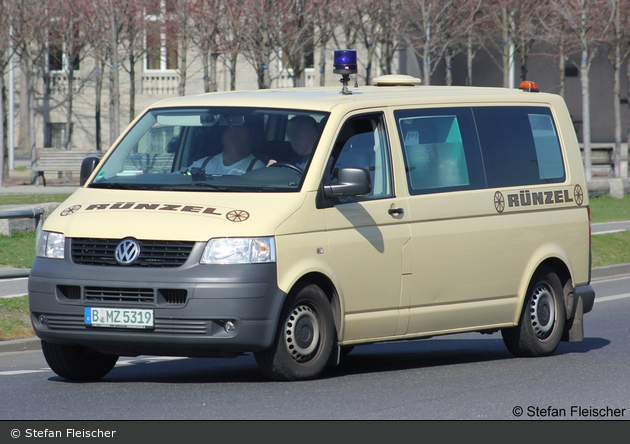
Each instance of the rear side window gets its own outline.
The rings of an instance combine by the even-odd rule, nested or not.
[[[411,194],[419,194],[481,188],[485,187],[481,158],[472,116],[471,110],[466,108],[451,109],[415,110],[396,111],[395,115],[400,138],[402,142],[408,185]]]
[[[550,109],[542,107],[477,107],[473,108],[447,108],[395,111],[396,122],[403,151],[409,190],[411,194],[421,194],[473,189],[531,185],[564,182],[566,178],[562,154],[557,132]]]
[[[565,173],[559,141],[550,109],[541,107],[490,107],[486,108],[472,108],[480,142],[487,180],[487,186],[491,188],[500,187],[565,182]]]

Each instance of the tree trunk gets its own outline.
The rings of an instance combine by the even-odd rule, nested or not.
[[[5,136],[5,100],[4,71],[0,69],[0,188],[2,188],[4,184],[5,170],[6,165],[5,160],[6,151]]]
[[[179,96],[184,96],[186,92],[187,70],[187,55],[188,49],[186,44],[182,42],[181,51],[181,56],[180,58],[181,66],[179,70],[180,76],[180,80],[178,88],[178,92]]]
[[[473,78],[472,73],[473,75],[472,63],[473,65],[473,55],[472,34],[472,30],[468,32],[467,45],[467,71],[466,86],[472,86]]]
[[[445,55],[444,55],[446,67],[446,76],[445,81],[447,86],[451,86],[452,84],[452,53],[450,47],[447,47],[445,51]]]
[[[591,140],[590,117],[590,98],[589,93],[590,89],[589,80],[589,70],[590,64],[588,58],[589,54],[587,49],[583,48],[582,52],[581,71],[582,99],[582,116],[584,156],[584,167],[587,182],[593,179],[592,178]]]
[[[326,60],[327,54],[326,50],[327,40],[322,38],[320,42],[320,48],[319,69],[320,75],[319,84],[321,87],[325,86],[326,72]]]
[[[559,59],[559,95],[564,98],[565,97],[566,79],[566,69],[565,46],[564,39],[562,36],[559,49],[560,54]]]
[[[134,53],[130,50],[129,57],[129,75],[130,79],[129,104],[129,122],[133,121],[135,117],[135,109],[136,87],[135,73],[136,59]]]
[[[110,145],[112,145],[118,137],[120,133],[120,97],[119,74],[119,67],[118,40],[116,34],[116,26],[115,17],[112,15],[110,26],[110,54],[112,66],[110,72]]]
[[[230,55],[229,59],[230,63],[230,90],[232,91],[236,90],[236,79],[237,59],[238,55],[239,54],[235,53]]]
[[[96,150],[102,150],[102,128],[101,103],[105,62],[99,59],[96,74],[95,109],[95,138]]]
[[[502,49],[503,83],[503,87],[509,87],[510,82],[509,78],[510,70],[511,47],[510,24],[507,8],[503,6],[502,11],[502,38],[503,44]]]
[[[614,74],[614,84],[613,105],[615,124],[614,136],[615,140],[614,155],[614,178],[620,178],[621,146],[621,111],[620,107],[621,93],[621,49],[618,44],[615,49]]]
[[[210,82],[210,92],[218,92],[217,81],[217,63],[219,54],[213,51],[210,55],[210,66],[209,70]]]

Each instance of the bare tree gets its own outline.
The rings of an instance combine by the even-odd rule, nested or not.
[[[0,0],[0,188],[4,183],[4,178],[8,171],[8,163],[6,162],[7,150],[7,144],[5,128],[7,128],[6,122],[7,112],[5,105],[5,92],[4,77],[10,62],[15,46],[17,42],[13,42],[12,28],[15,2],[10,0]]]
[[[146,18],[147,8],[151,7],[151,0],[136,0],[130,4],[127,10],[127,14],[121,37],[122,50],[127,61],[127,64],[121,63],[122,68],[128,73],[130,82],[129,97],[129,123],[135,118],[136,88],[137,83],[136,74],[136,69],[137,65],[143,58],[147,51],[146,39],[149,31],[146,26],[147,22]]]
[[[407,0],[409,5],[407,9],[410,25],[409,41],[418,57],[422,61],[423,77],[423,83],[430,86],[431,76],[448,47],[452,38],[451,31],[452,0]]]
[[[537,21],[540,31],[540,40],[546,43],[542,56],[558,59],[558,82],[559,94],[564,97],[565,93],[567,62],[571,63],[569,60],[569,56],[579,50],[576,39],[569,35],[567,23],[563,15],[559,13],[552,5],[545,3],[536,8]]]
[[[483,42],[484,46],[490,58],[501,71],[503,75],[503,86],[508,87],[510,83],[510,74],[516,48],[515,49],[516,42],[514,38],[515,30],[515,23],[514,16],[519,2],[516,0],[487,0],[484,10],[489,19],[484,22],[483,30],[484,34]]]
[[[373,59],[377,59],[381,74],[391,74],[395,52],[399,49],[401,36],[405,34],[405,28],[408,23],[403,0],[386,0],[382,1],[362,0],[356,0],[355,5],[357,13],[359,34],[367,54],[367,60],[365,66],[365,83],[370,85],[373,71],[372,65]]]
[[[224,53],[225,57],[230,73],[230,90],[236,90],[236,77],[237,63],[242,44],[242,35],[245,23],[246,9],[242,2],[226,2],[225,5],[224,15],[221,17],[219,34],[220,38],[220,45]]]
[[[587,180],[592,180],[591,136],[590,95],[590,78],[589,73],[592,61],[612,24],[614,16],[610,8],[606,7],[610,0],[549,0],[556,11],[566,21],[568,30],[572,33],[580,48],[581,55],[580,76],[582,87],[582,124],[584,151],[584,167]]]
[[[245,0],[246,10],[244,16],[244,22],[243,31],[241,34],[244,49],[242,54],[256,72],[258,89],[269,89],[273,79],[271,74],[270,65],[278,57],[276,49],[279,43],[280,34],[276,18],[277,10],[276,3],[272,0]]]
[[[55,58],[56,65],[65,75],[65,80],[67,87],[65,101],[66,115],[65,124],[66,128],[63,142],[63,149],[69,150],[72,141],[73,123],[73,110],[76,80],[75,72],[79,67],[80,62],[83,57],[85,30],[84,26],[85,22],[86,0],[63,0],[56,2],[52,2],[48,13],[51,25],[48,32],[48,58]],[[55,51],[50,50],[55,47]]]
[[[315,45],[315,33],[314,26],[310,18],[318,5],[316,0],[277,0],[273,3],[277,9],[277,19],[280,25],[281,37],[276,40],[280,49],[283,63],[283,68],[287,68],[287,73],[292,78],[294,87],[305,86],[305,69],[307,64],[314,61],[313,57]]]
[[[326,72],[326,61],[330,56],[327,52],[329,42],[334,39],[335,29],[340,25],[340,11],[346,5],[335,0],[318,0],[318,6],[311,15],[318,33],[317,41],[320,52],[319,56],[319,60],[320,86],[325,86]]]
[[[193,0],[188,3],[188,7],[192,18],[192,32],[191,37],[193,44],[197,46],[201,53],[203,70],[204,88],[205,92],[217,92],[217,76],[218,40],[220,18],[223,13],[223,8],[224,2],[217,0]]]
[[[31,164],[35,163],[37,156],[35,132],[35,69],[37,64],[42,62],[42,57],[45,52],[46,31],[49,18],[48,13],[48,0],[24,0],[16,2],[13,17],[13,34],[16,42],[15,51],[19,55],[21,68],[20,103],[20,145],[30,148]]]
[[[621,110],[621,69],[624,62],[628,60],[630,53],[630,3],[626,0],[611,0],[609,6],[612,10],[613,18],[612,25],[606,38],[605,45],[608,50],[608,57],[613,67],[613,76],[614,80],[613,95],[613,109],[615,125],[614,132],[614,139],[615,143],[614,154],[614,177],[618,178],[621,177],[621,153],[622,133]],[[630,71],[628,71],[628,82],[630,85]],[[630,111],[628,121],[630,124]]]

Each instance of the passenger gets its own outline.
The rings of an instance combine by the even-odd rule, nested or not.
[[[305,167],[315,146],[318,136],[318,125],[313,117],[305,115],[293,117],[288,123],[287,131],[287,135],[293,151],[293,157],[287,162],[303,170]],[[272,158],[267,164],[268,167],[278,162]]]
[[[223,134],[222,138],[223,152],[212,157],[210,156],[195,161],[188,169],[198,168],[204,171],[206,175],[241,175],[253,169],[264,168],[264,163],[253,156],[252,149],[251,135],[249,129],[245,126],[230,126]]]

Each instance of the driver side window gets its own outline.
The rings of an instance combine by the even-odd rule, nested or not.
[[[343,167],[354,167],[366,169],[370,175],[372,186],[372,191],[366,195],[349,198],[345,198],[344,201],[356,201],[380,199],[393,196],[391,168],[388,140],[382,114],[372,114],[352,118],[347,121],[342,128],[334,146],[327,173],[331,182],[336,183],[339,169]]]

